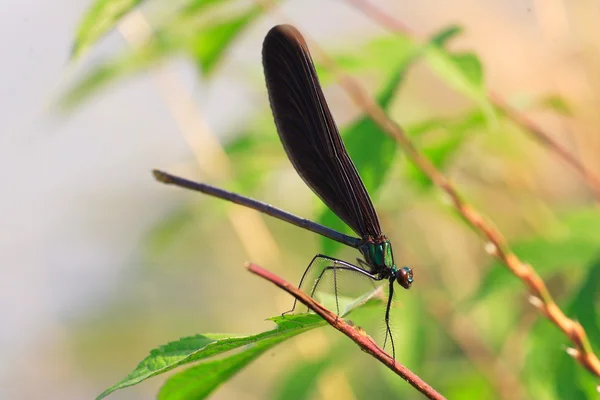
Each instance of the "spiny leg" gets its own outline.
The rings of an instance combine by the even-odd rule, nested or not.
[[[297,289],[301,289],[302,285],[307,274],[315,262],[317,260],[321,258],[327,259],[330,258],[321,254],[316,254],[313,258],[305,270],[301,278],[300,282]],[[284,315],[294,312],[298,301],[295,297],[292,309],[281,314]]]
[[[336,268],[357,272],[373,280],[382,280],[376,275],[371,273],[370,271],[338,259],[320,254],[316,254],[313,258],[303,274],[300,281],[298,288],[301,289],[308,272],[312,268],[316,261],[320,259],[327,260],[338,266]],[[335,268],[332,266],[328,266],[321,271],[312,288],[310,295],[312,298],[319,284],[325,272],[325,271]],[[297,303],[297,299],[294,299],[294,303],[292,309],[281,314],[284,315],[292,312],[295,310]],[[334,270],[334,285],[336,285],[336,303],[337,301],[337,280]],[[363,262],[360,264],[370,268],[371,267],[367,264]],[[339,304],[338,306],[338,315],[339,313]]]
[[[372,267],[363,260],[359,258],[356,258],[356,260],[361,269],[365,270],[366,271],[372,271]],[[374,282],[376,280],[381,280],[379,279],[374,279],[369,282],[372,284],[373,288],[374,289],[378,288],[377,287]],[[372,273],[374,272],[369,272],[373,275],[376,275]]]
[[[385,318],[386,328],[386,332],[384,342],[384,350],[386,345],[388,337],[389,336],[392,349],[392,356],[395,361],[395,348],[392,334],[389,322],[391,305],[394,291],[394,280],[390,280],[389,287],[389,295],[386,310]]]
[[[336,305],[336,323],[340,313],[339,310],[338,290],[337,285],[337,267],[336,269],[337,260],[334,260],[333,265],[333,275],[334,289],[334,293]],[[328,266],[327,268],[323,270],[323,272],[329,268]],[[320,283],[320,278],[319,281]]]
[[[336,309],[338,317],[339,315],[339,305],[337,293],[337,288],[336,271],[337,269],[349,271],[358,272],[370,278],[370,283],[374,280],[380,280],[377,275],[372,275],[358,267],[340,260],[335,259],[331,259],[334,265],[324,268],[320,275],[316,279],[310,294],[311,297],[313,297],[326,272],[333,270],[334,278],[334,290],[336,301]]]

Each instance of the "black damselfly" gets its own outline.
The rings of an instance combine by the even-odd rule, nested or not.
[[[262,57],[270,103],[279,136],[288,157],[299,175],[324,203],[361,238],[352,237],[258,201],[202,183],[198,183],[157,170],[153,171],[156,179],[162,182],[201,192],[248,207],[298,226],[359,250],[365,260],[357,259],[359,266],[320,254],[314,257],[304,273],[300,283],[301,288],[308,272],[318,262],[326,265],[312,285],[311,296],[315,293],[325,273],[332,272],[338,314],[336,277],[337,271],[351,271],[376,281],[389,280],[389,290],[385,316],[386,331],[384,345],[389,337],[394,357],[395,351],[389,320],[395,281],[407,290],[413,282],[413,273],[410,267],[398,268],[394,262],[391,243],[381,231],[379,219],[366,189],[344,145],[323,94],[306,42],[298,30],[289,25],[280,25],[271,29],[264,40]]]

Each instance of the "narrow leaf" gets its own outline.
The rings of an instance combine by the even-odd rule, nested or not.
[[[462,33],[463,29],[460,25],[452,25],[443,29],[439,32],[434,35],[430,40],[431,43],[439,47],[443,47],[453,38],[457,36]]]
[[[179,373],[168,379],[161,389],[158,396],[160,400],[203,399],[220,385],[232,377],[243,368],[256,359],[262,354],[276,345],[294,336],[325,324],[319,316],[313,313],[288,316],[280,316],[272,318],[278,325],[277,334],[266,335],[241,352],[226,358],[201,364]],[[347,304],[341,313],[341,317],[345,317],[357,308],[381,303],[381,287],[376,289]]]
[[[164,400],[204,399],[219,386],[224,383],[238,372],[265,352],[280,343],[292,337],[305,331],[322,325],[322,320],[315,320],[316,323],[302,329],[296,329],[286,334],[280,334],[258,341],[251,346],[247,347],[241,352],[226,358],[214,361],[203,363],[185,370],[169,378],[161,388],[159,392],[158,399]]]
[[[191,44],[191,51],[203,74],[208,75],[214,72],[216,66],[221,59],[224,52],[228,49],[230,45],[241,32],[245,28],[258,16],[261,14],[261,10],[258,6],[252,8],[247,12],[237,17],[212,27],[197,32]]]
[[[497,119],[494,108],[489,100],[485,89],[483,69],[478,57],[473,53],[453,53],[447,50],[445,46],[449,38],[457,35],[461,31],[456,26],[449,29],[445,29],[439,34],[434,35],[430,41],[430,45],[427,50],[426,57],[428,64],[436,74],[457,91],[474,101],[486,117],[487,120],[496,124]]]
[[[122,17],[138,5],[143,0],[97,0],[89,9],[78,26],[71,52],[71,58],[74,59],[78,58],[88,49],[98,41],[104,34],[113,29]]]

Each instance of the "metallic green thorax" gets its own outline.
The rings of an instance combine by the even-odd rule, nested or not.
[[[366,262],[374,268],[374,272],[387,275],[386,271],[389,275],[389,272],[395,273],[397,269],[394,263],[394,261],[391,244],[389,240],[385,239],[384,241],[378,243],[368,242],[364,243],[359,249],[363,255]]]

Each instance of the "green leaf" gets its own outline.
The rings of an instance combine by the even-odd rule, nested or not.
[[[456,67],[463,72],[465,78],[475,87],[483,87],[484,84],[483,79],[483,69],[478,57],[473,53],[459,53],[451,56],[451,60],[455,63]]]
[[[71,52],[71,58],[75,59],[79,57],[88,49],[100,38],[114,27],[122,17],[138,5],[143,0],[97,0],[89,9],[78,26]]]
[[[219,360],[200,364],[184,371],[176,374],[169,378],[160,389],[157,399],[165,400],[204,399],[223,383],[232,377],[243,368],[273,346],[286,339],[278,338],[270,341],[263,341],[258,343],[254,346],[235,355]]]
[[[195,35],[191,45],[191,51],[203,74],[208,75],[214,72],[215,67],[221,59],[224,52],[243,29],[261,13],[261,8],[257,6],[252,8],[247,12],[239,16],[222,23],[200,31]]]
[[[463,29],[461,26],[455,25],[451,25],[448,27],[443,29],[431,37],[430,42],[436,46],[440,47],[444,47],[448,42],[448,41],[462,33]]]
[[[483,115],[480,111],[474,111],[458,118],[444,119],[438,118],[422,121],[413,126],[409,126],[406,130],[409,136],[417,138],[419,147],[422,152],[433,164],[438,169],[442,170],[462,146],[472,131],[483,127],[485,121]],[[422,189],[429,189],[433,186],[430,178],[420,169],[412,163],[407,162],[403,166],[403,170],[411,182],[415,183]],[[431,133],[436,133],[434,132],[439,131],[435,137],[431,138]]]
[[[157,397],[162,400],[205,399],[211,392],[265,352],[280,343],[307,330],[325,324],[320,318],[318,320],[314,319],[310,325],[301,327],[285,334],[279,334],[257,341],[253,345],[234,355],[226,358],[197,365],[175,375],[169,378],[161,388]]]
[[[452,54],[441,48],[433,46],[428,49],[427,58],[429,66],[448,84],[461,93],[474,100],[481,105],[485,105],[483,101],[487,102],[487,98],[483,89],[484,87],[482,66],[476,55],[472,53],[464,53]],[[489,112],[493,112],[492,104],[488,104]]]
[[[550,232],[546,232],[545,236],[533,238],[512,244],[511,248],[522,261],[531,264],[539,275],[544,278],[558,272],[581,268],[588,264],[595,256],[600,246],[600,212],[593,209],[583,209],[562,216],[560,227]],[[471,300],[476,301],[489,295],[500,289],[518,286],[520,282],[498,261],[494,261],[483,278],[477,292]]]
[[[169,343],[151,351],[149,355],[126,377],[100,394],[96,400],[102,399],[114,391],[138,384],[145,380],[178,367],[250,345],[234,355],[199,365],[175,375],[164,385],[159,394],[159,399],[203,398],[241,369],[273,346],[299,334],[327,324],[320,316],[312,313],[271,317],[269,319],[277,324],[277,328],[263,333],[245,336],[235,336],[224,334],[201,334],[185,338]],[[376,289],[347,304],[340,316],[344,317],[356,309],[379,301],[376,297],[380,295],[380,290]]]
[[[483,69],[478,57],[473,53],[453,53],[445,48],[449,37],[455,37],[461,30],[456,27],[451,27],[433,36],[427,49],[426,54],[427,63],[436,74],[457,91],[474,101],[485,116],[487,120],[497,124],[497,119],[494,107],[489,100],[485,89]]]
[[[224,353],[251,344],[257,346],[261,342],[265,341],[271,347],[282,341],[309,330],[326,324],[317,314],[303,314],[302,315],[280,316],[271,318],[277,325],[276,329],[258,334],[238,337],[224,334],[201,334],[185,338],[169,343],[151,351],[150,355],[143,360],[128,376],[98,396],[98,400],[117,390],[137,384],[149,378],[166,372],[180,366]],[[235,359],[229,365],[223,364],[223,376],[231,372],[236,360],[244,365],[244,359]],[[172,383],[167,390],[172,390]],[[255,354],[255,358],[261,354]]]

